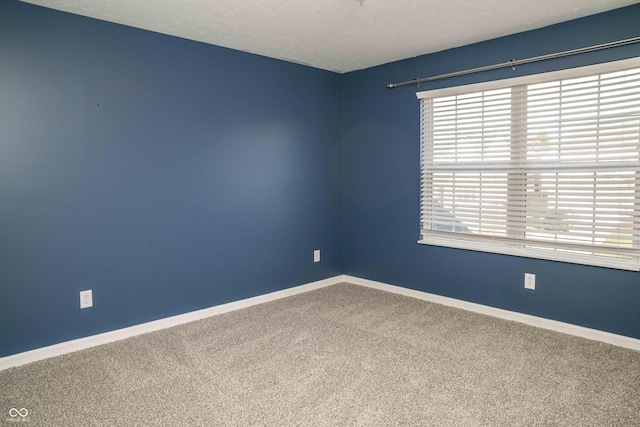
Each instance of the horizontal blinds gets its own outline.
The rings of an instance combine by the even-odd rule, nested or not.
[[[640,243],[640,181],[640,68],[575,78],[421,99],[422,177],[421,219],[423,239],[460,240],[560,252],[576,256],[613,258],[617,264],[624,259],[637,266]]]

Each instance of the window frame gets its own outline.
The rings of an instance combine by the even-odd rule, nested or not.
[[[528,247],[522,240],[496,236],[471,238],[472,234],[449,231],[426,230],[420,224],[421,239],[417,242],[422,244],[526,257],[635,271],[640,271],[640,247],[620,249],[620,253],[630,254],[631,259],[619,259],[582,254],[563,250],[563,243],[558,243],[558,250],[553,251]],[[420,124],[421,122],[420,161],[421,186],[420,193],[420,221],[423,221],[422,207],[425,197],[424,179],[425,173],[425,158],[430,147],[426,147],[424,134],[430,132],[432,124],[423,115],[424,103],[430,99],[523,86],[610,73],[640,67],[640,57],[628,59],[513,78],[437,89],[419,92],[415,94],[420,101]],[[634,233],[639,233],[637,221],[640,221],[640,187],[637,176],[640,172],[636,172],[636,180],[634,188],[634,221],[632,226]],[[507,199],[507,210],[512,202],[510,195]],[[511,181],[507,180],[507,186],[512,185]],[[513,146],[512,139],[509,146]]]

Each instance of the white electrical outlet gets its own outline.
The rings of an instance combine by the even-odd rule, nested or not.
[[[526,289],[535,290],[535,274],[527,273],[525,273],[524,286]]]
[[[314,250],[314,263],[320,262],[320,250]]]
[[[83,290],[85,291],[80,291],[80,309],[92,307],[93,306],[92,295],[92,290]]]

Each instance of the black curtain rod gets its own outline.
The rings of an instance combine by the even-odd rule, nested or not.
[[[387,84],[387,88],[391,89],[409,85],[416,85],[425,82],[453,77],[464,75],[501,68],[510,67],[514,69],[518,65],[526,64],[551,59],[591,52],[600,50],[632,44],[640,42],[640,36],[628,39],[597,45],[544,55],[516,60],[513,59],[506,62],[480,67],[429,77],[423,78],[418,78],[404,82]]]

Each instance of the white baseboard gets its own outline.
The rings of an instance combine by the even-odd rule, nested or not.
[[[370,280],[344,275],[343,281],[358,285],[377,289],[461,309],[521,323],[541,328],[610,344],[634,350],[640,351],[640,340],[633,338],[553,320],[492,307],[419,291]]]
[[[80,350],[163,329],[268,302],[344,282],[376,289],[453,307],[563,333],[581,337],[639,351],[640,351],[640,340],[584,327],[473,303],[374,281],[346,275],[339,275],[330,278],[254,297],[212,307],[91,336],[73,340],[0,358],[0,371],[40,360],[73,352]]]
[[[250,298],[219,305],[199,310],[165,318],[112,331],[69,341],[16,354],[0,358],[0,371],[40,360],[73,352],[147,333],[160,330],[217,315],[280,299],[339,283],[343,281],[342,275],[278,291]]]

